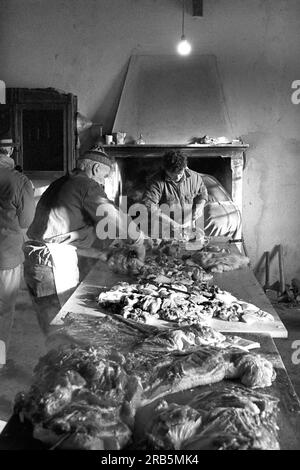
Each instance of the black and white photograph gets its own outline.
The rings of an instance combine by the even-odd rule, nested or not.
[[[96,451],[97,464],[136,467],[143,465],[201,465],[201,451],[300,450],[300,165],[300,4],[299,0],[19,0],[0,0],[0,450],[19,451]]]

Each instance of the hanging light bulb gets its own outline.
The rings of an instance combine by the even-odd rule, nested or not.
[[[187,40],[184,33],[184,29],[185,9],[185,0],[182,0],[182,32],[181,39],[177,46],[177,52],[181,55],[189,55],[192,49],[191,45]]]
[[[178,53],[181,55],[186,55],[190,54],[192,47],[191,49],[191,44],[187,41],[184,35],[181,38],[181,40],[178,45],[177,48]]]

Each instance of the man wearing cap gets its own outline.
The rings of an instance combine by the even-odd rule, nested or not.
[[[42,195],[37,206],[34,219],[27,233],[29,240],[24,246],[25,258],[24,271],[27,284],[33,300],[41,327],[46,335],[49,330],[49,323],[59,310],[61,306],[71,294],[85,273],[80,258],[78,264],[77,251],[90,249],[97,241],[96,228],[101,216],[97,215],[99,207],[104,204],[109,210],[109,216],[121,232],[127,231],[127,227],[123,227],[124,222],[113,203],[109,201],[104,190],[104,180],[110,173],[113,162],[100,146],[96,146],[84,154],[77,162],[77,168],[71,174],[54,181]],[[135,238],[131,235],[132,248],[136,251],[139,258],[144,257],[143,237],[139,233]]]
[[[5,365],[8,346],[14,317],[15,306],[18,290],[20,285],[22,270],[22,265],[24,258],[22,248],[24,239],[22,230],[27,229],[32,221],[34,216],[35,207],[34,202],[34,195],[32,185],[26,176],[15,170],[15,163],[12,157],[14,145],[11,138],[4,138],[0,140],[0,366]]]

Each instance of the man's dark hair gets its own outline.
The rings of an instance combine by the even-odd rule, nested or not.
[[[176,151],[172,150],[164,154],[163,159],[163,163],[164,169],[173,173],[182,171],[187,165],[187,156],[180,151]]]

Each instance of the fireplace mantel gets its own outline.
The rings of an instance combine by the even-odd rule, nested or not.
[[[249,146],[249,144],[226,144],[220,145],[198,144],[193,145],[163,144],[128,145],[104,145],[105,151],[116,159],[117,167],[124,159],[137,158],[153,158],[162,157],[165,152],[172,149],[184,151],[188,158],[229,158],[232,175],[231,197],[242,214],[242,199],[243,177],[243,170],[245,159],[245,153]]]
[[[234,145],[234,144],[213,145],[207,144],[184,145],[172,144],[147,144],[143,145],[104,145],[105,151],[109,154],[117,158],[144,157],[160,157],[167,151],[172,149],[184,151],[188,157],[220,157],[238,159],[243,159],[244,152],[248,149],[249,145],[245,144]]]

